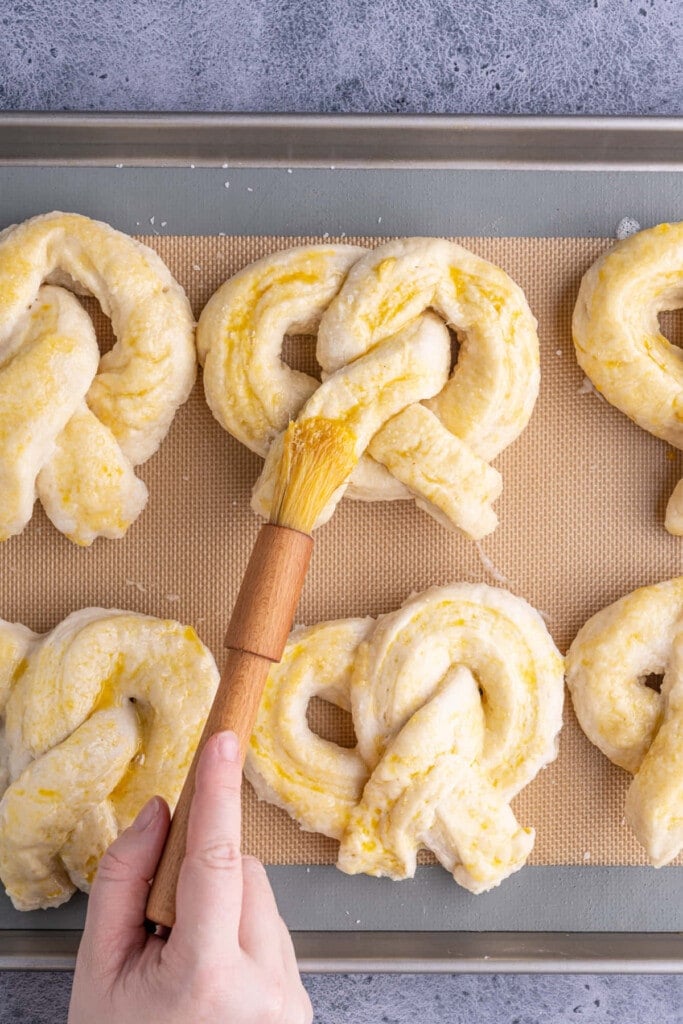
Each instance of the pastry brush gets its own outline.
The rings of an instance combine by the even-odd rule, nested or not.
[[[270,667],[282,657],[309,564],[313,543],[311,532],[321,511],[352,471],[357,460],[356,435],[343,421],[315,417],[291,423],[285,433],[270,522],[261,527],[243,579],[226,635],[227,658],[220,682],[191,766],[173,816],[163,855],[153,882],[147,906],[147,916],[153,923],[171,928],[175,922],[175,894],[180,867],[185,853],[188,817],[193,794],[197,760],[208,738],[219,730],[233,730],[238,738],[243,763]]]

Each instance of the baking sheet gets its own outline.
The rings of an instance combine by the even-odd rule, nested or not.
[[[580,272],[576,264],[549,282],[556,311],[543,313],[533,290],[548,271],[546,251],[529,264],[527,282],[518,265],[498,259],[526,289],[535,312],[547,324],[541,335],[546,373],[542,402],[548,398],[548,371],[560,374],[559,394],[574,429],[567,455],[582,451],[569,473],[548,472],[548,458],[556,463],[563,453],[545,445],[539,487],[525,485],[518,467],[524,446],[539,442],[541,404],[527,433],[498,462],[505,479],[500,531],[483,547],[514,588],[546,611],[555,638],[564,645],[583,618],[625,589],[681,572],[675,541],[662,533],[661,521],[667,490],[676,480],[677,463],[666,456],[666,446],[643,434],[594,396],[581,393],[582,375],[571,357],[565,322]],[[92,602],[104,578],[110,603],[195,621],[206,640],[219,652],[219,637],[210,637],[211,608],[228,608],[257,525],[249,513],[246,474],[256,475],[259,461],[222,433],[203,407],[200,393],[180,416],[159,455],[142,471],[152,490],[151,507],[134,530],[144,536],[156,508],[166,524],[163,537],[153,539],[157,573],[150,578],[148,557],[133,553],[133,536],[114,544],[101,567],[74,570],[69,559],[97,552],[76,552],[39,514],[14,549],[40,540],[41,555],[7,565],[9,582],[2,613],[41,629],[51,625],[73,608]],[[124,170],[48,172],[34,169],[1,173],[0,206],[3,224],[54,205],[92,213],[98,195],[105,206],[118,205],[119,217],[103,214],[126,230],[193,230],[181,208],[198,211],[198,221],[222,232],[232,221],[277,225],[288,218],[290,229],[314,218],[325,230],[336,217],[341,231],[361,221],[367,233],[450,233],[463,222],[470,230],[504,234],[521,219],[519,203],[500,204],[516,173],[480,175],[408,172],[386,172],[230,171],[230,189],[225,189],[226,171],[130,171]],[[495,893],[476,899],[462,892],[437,868],[423,868],[416,882],[393,886],[388,928],[430,927],[438,906],[444,908],[435,928],[506,928],[516,907],[524,906],[524,927],[548,929],[547,907],[554,908],[557,928],[615,928],[621,919],[632,929],[680,929],[680,870],[631,869],[630,882],[649,895],[630,913],[612,885],[608,915],[594,900],[601,878],[624,879],[623,869],[530,867]],[[477,553],[404,503],[373,508],[349,502],[318,537],[315,573],[331,581],[317,606],[307,590],[299,620],[393,608],[411,590],[451,578],[487,579]],[[542,230],[535,196],[546,200],[547,221],[577,233],[629,213],[645,224],[681,215],[675,175],[640,175],[517,175],[527,211],[535,210],[534,229]],[[572,834],[574,863],[612,863],[615,848],[606,844],[599,799],[604,783],[624,788],[618,772],[576,734],[595,768]],[[387,884],[344,877],[329,867],[312,868],[322,905],[363,906],[363,917],[341,920],[330,911],[328,928],[377,928],[386,918]],[[380,559],[376,542],[365,552],[366,566],[381,566],[387,583],[380,601],[372,572],[355,571],[340,581],[333,531],[347,528],[360,513],[386,539],[386,559]],[[570,530],[574,546],[562,563],[544,562],[541,580],[524,561],[522,545],[513,553],[508,533],[511,515],[519,516],[528,550],[539,542],[554,544]],[[313,927],[300,896],[310,890],[310,871],[281,867],[272,874],[291,925]],[[172,523],[159,512],[160,487],[174,443],[189,486],[178,498],[185,515]],[[201,260],[219,251],[216,272],[230,273],[226,237],[205,242],[185,284],[200,304],[210,292]],[[578,481],[597,478],[590,518],[577,522],[567,514],[567,501]],[[51,570],[45,543],[63,547],[66,570],[51,582],[48,601],[37,602],[38,587]],[[185,504],[198,486],[204,495],[200,522],[211,522],[223,543],[218,557],[208,551],[207,531],[196,529],[197,511]],[[394,539],[415,523],[439,553],[439,567],[419,556],[425,545],[397,545]],[[590,563],[591,574],[583,574],[581,539],[600,522],[604,543]],[[192,611],[183,601],[183,581],[201,575],[207,582]],[[181,432],[184,417],[198,417],[204,443],[197,449]],[[357,196],[345,222],[342,209],[326,207],[326,198],[338,193]],[[570,244],[586,263],[606,243],[593,239]],[[175,220],[162,227],[164,201],[180,193],[187,202],[175,203]],[[563,804],[549,792],[546,837]],[[478,240],[470,245],[491,258],[500,240]],[[562,265],[564,242],[550,242],[555,267]],[[207,464],[210,453],[231,467],[229,476]],[[539,838],[535,855],[557,864]],[[638,852],[620,845],[621,856],[635,864]],[[586,609],[582,613],[562,611],[567,599]],[[617,471],[614,465],[614,430],[619,432]],[[254,202],[246,188],[261,189],[258,206]],[[24,927],[45,927],[28,915]],[[57,928],[60,911],[49,916]],[[235,466],[243,475],[235,486]],[[155,237],[157,245],[176,244]],[[244,533],[235,538],[235,521]]]
[[[505,584],[541,611],[558,646],[564,651],[588,615],[638,586],[679,574],[681,543],[662,528],[663,507],[683,468],[678,453],[632,424],[589,389],[573,355],[569,323],[581,274],[611,243],[609,239],[457,238],[460,243],[504,268],[523,288],[540,325],[542,389],[532,420],[522,437],[495,461],[504,479],[497,531],[478,546],[434,521],[411,502],[371,503],[345,500],[331,522],[317,532],[312,564],[297,613],[298,622],[311,623],[339,617],[383,614],[399,606],[411,592],[459,580]],[[0,608],[4,617],[43,633],[74,609],[91,605],[124,608],[193,624],[221,664],[224,631],[259,524],[249,505],[251,487],[259,472],[260,460],[218,427],[207,408],[200,379],[158,454],[139,470],[151,493],[147,509],[121,542],[99,540],[88,550],[79,549],[54,530],[38,505],[28,529],[0,547]],[[530,864],[647,864],[622,815],[629,775],[614,766],[582,736],[568,701],[558,758],[513,803],[519,822],[537,828]],[[255,236],[163,237],[146,235],[141,239],[157,251],[186,290],[197,317],[208,298],[225,279],[256,258],[289,245],[324,241],[320,238]],[[281,810],[256,800],[249,785],[245,785],[243,848],[269,864],[333,864],[338,843],[318,834],[303,831]],[[353,743],[349,715],[316,699],[313,722],[327,739]],[[292,364],[314,372],[314,339],[299,338],[285,347]],[[107,322],[93,301],[87,303],[104,349],[113,342]],[[372,238],[350,237],[353,244],[372,245]],[[669,316],[669,333],[679,325]]]

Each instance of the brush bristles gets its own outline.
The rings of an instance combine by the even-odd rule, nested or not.
[[[291,422],[284,436],[283,452],[275,488],[271,517],[271,522],[310,534],[318,517],[336,490],[344,483],[356,464],[355,435],[344,423],[319,417]]]

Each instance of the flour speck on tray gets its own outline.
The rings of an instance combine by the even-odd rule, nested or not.
[[[584,377],[581,385],[578,390],[578,393],[582,395],[593,395],[602,401],[606,401],[602,395],[597,390],[588,377]]]
[[[137,589],[142,594],[146,593],[146,588],[144,584],[138,581],[132,579],[126,578],[125,582],[127,586],[133,587]]]
[[[496,582],[506,586],[509,582],[507,577],[499,570],[491,559],[484,551],[479,540],[474,542],[481,562],[484,568]]]
[[[615,231],[616,238],[619,240],[623,240],[637,233],[641,230],[641,226],[639,222],[633,218],[628,216],[621,219],[618,224]]]

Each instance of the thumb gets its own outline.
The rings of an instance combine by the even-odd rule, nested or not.
[[[151,879],[157,867],[169,825],[169,810],[164,800],[155,797],[144,806],[131,826],[123,832],[105,853],[100,862],[90,896],[81,949],[103,972],[116,974],[132,952],[143,947],[146,941],[145,914]]]

